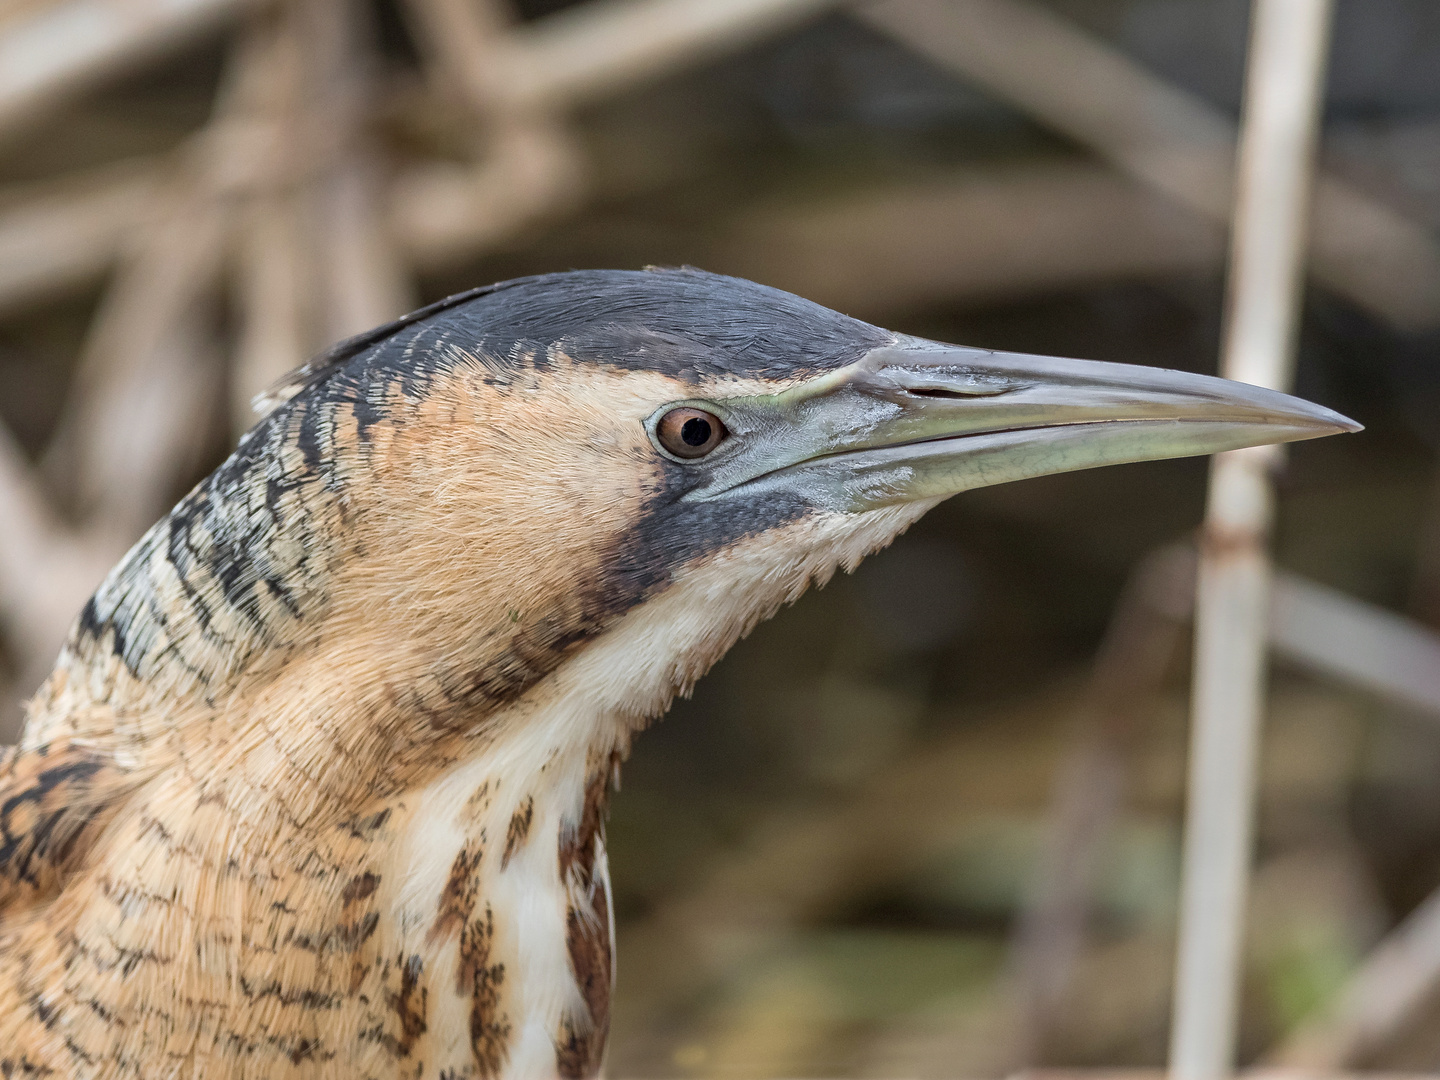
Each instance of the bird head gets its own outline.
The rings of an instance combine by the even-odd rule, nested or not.
[[[269,413],[230,460],[160,524],[87,606],[71,648],[120,658],[132,678],[169,664],[175,679],[198,675],[202,697],[213,705],[248,683],[247,708],[293,709],[299,695],[309,716],[351,711],[413,718],[402,740],[371,720],[343,739],[352,751],[393,758],[424,731],[470,731],[568,666],[579,694],[638,723],[662,710],[758,619],[889,541],[939,500],[972,488],[1088,467],[1199,454],[1357,429],[1338,413],[1268,390],[1209,377],[1142,367],[961,348],[887,331],[771,288],[692,270],[573,272],[517,280],[453,297],[337,347],[272,391]],[[158,632],[141,618],[146,589],[186,608]]]

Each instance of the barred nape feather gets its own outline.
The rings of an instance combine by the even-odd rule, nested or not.
[[[285,403],[329,377],[339,366],[406,327],[479,297],[493,293],[515,282],[502,282],[462,291],[394,319],[390,322],[340,341],[299,367],[281,377],[252,398],[251,405],[258,419],[263,419]]]

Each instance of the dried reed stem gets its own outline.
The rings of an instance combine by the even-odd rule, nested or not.
[[[1232,1069],[1259,732],[1264,690],[1270,571],[1267,549],[1272,510],[1269,468],[1275,457],[1266,447],[1215,456],[1201,548],[1196,614],[1196,658],[1187,816],[1170,1067],[1176,1080],[1214,1080]],[[1307,208],[1331,16],[1331,0],[1260,0],[1254,11],[1240,149],[1228,319],[1221,370],[1229,378],[1282,389],[1291,381],[1303,272]]]

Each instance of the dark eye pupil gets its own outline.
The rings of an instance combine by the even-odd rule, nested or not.
[[[711,425],[707,420],[697,417],[692,417],[684,422],[680,431],[681,438],[688,445],[694,447],[702,446],[710,439],[712,431]]]
[[[672,455],[685,460],[699,459],[710,453],[727,435],[726,428],[720,418],[703,410],[686,406],[671,409],[658,419],[652,434],[659,448]]]

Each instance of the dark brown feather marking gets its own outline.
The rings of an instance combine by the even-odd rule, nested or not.
[[[78,861],[126,787],[124,773],[94,751],[62,740],[23,752],[13,747],[0,752],[0,918],[6,908],[39,898],[58,886],[66,872]]]
[[[592,772],[588,779],[579,821],[573,824],[567,822],[561,829],[558,852],[561,880],[568,882],[573,871],[579,875],[578,882],[587,888],[593,881],[597,840],[603,840],[604,817],[608,800],[608,780],[620,755],[614,754],[605,766]]]
[[[533,818],[534,806],[533,797],[527,796],[520,808],[512,815],[507,831],[506,845],[501,864],[502,870],[506,868],[512,856],[526,842]]]
[[[399,1024],[400,1035],[383,1038],[382,1042],[394,1057],[408,1057],[419,1037],[428,1029],[426,1020],[428,997],[427,988],[419,982],[424,967],[420,957],[412,955],[400,964],[400,986],[398,991],[386,993],[386,1002]]]
[[[453,862],[439,901],[436,918],[426,937],[427,944],[433,944],[463,929],[470,918],[474,906],[478,884],[475,877],[484,849],[477,847],[472,850],[468,845],[460,851]]]
[[[499,1075],[507,1061],[512,1024],[501,1008],[501,997],[506,975],[505,964],[493,962],[494,920],[492,908],[487,904],[481,914],[475,912],[479,886],[477,874],[484,849],[467,847],[457,854],[443,888],[435,920],[427,935],[427,944],[433,944],[459,932],[459,962],[455,990],[458,995],[470,998],[469,1033],[476,1076],[485,1080]]]
[[[342,902],[347,906],[369,898],[374,893],[380,882],[380,877],[372,872],[367,871],[352,879],[342,892]]]
[[[512,1027],[508,1015],[501,1011],[500,1000],[506,973],[504,963],[492,963],[494,924],[492,908],[486,905],[483,915],[467,922],[461,934],[460,949],[459,992],[470,994],[469,1036],[478,1076],[485,1080],[498,1076],[506,1064]]]
[[[13,1080],[49,1077],[58,1075],[55,1070],[32,1060],[27,1055],[23,1054],[17,1058],[7,1057],[0,1057],[0,1077],[4,1080]]]
[[[619,757],[612,756],[605,766],[595,771],[588,780],[580,821],[572,828],[562,829],[559,847],[560,874],[572,894],[566,921],[567,948],[574,977],[589,1015],[587,1023],[577,1023],[575,1018],[563,1018],[556,1040],[557,1068],[561,1076],[571,1080],[599,1076],[609,1029],[612,962],[607,888],[604,881],[596,879],[595,864],[598,846],[603,843],[604,816],[608,798],[608,781]]]

